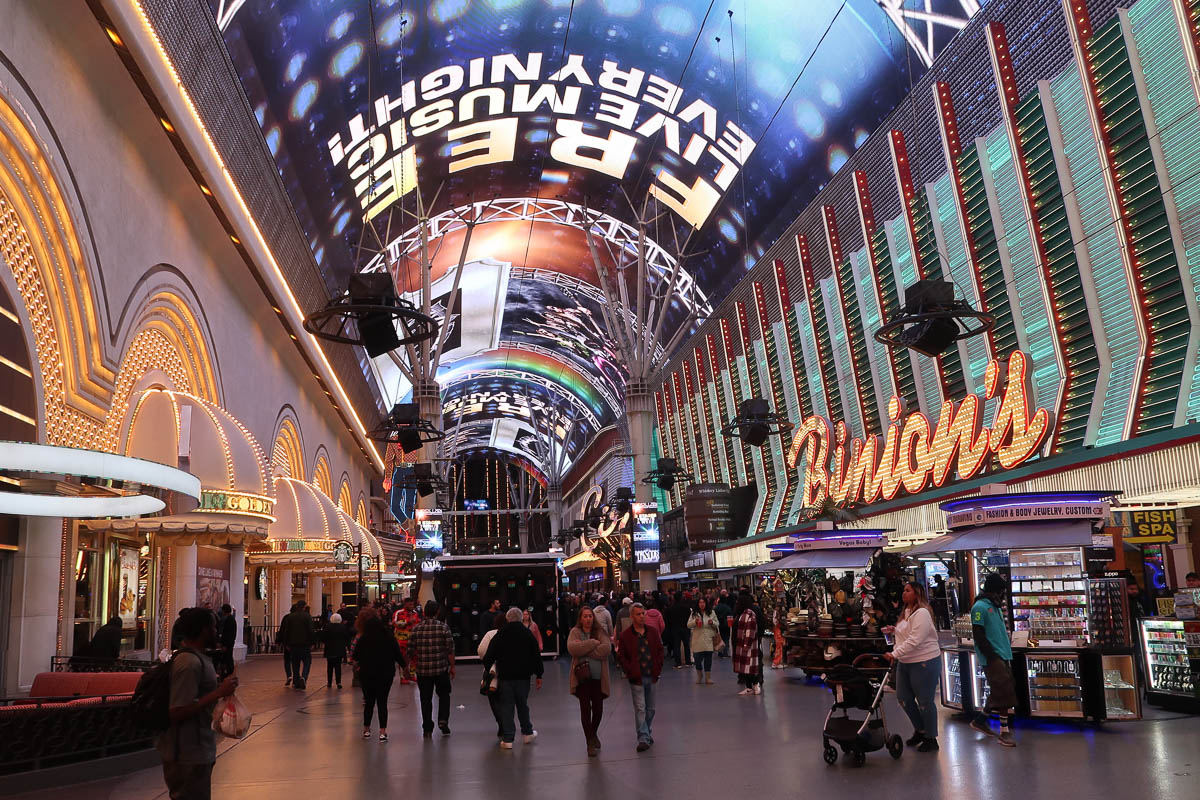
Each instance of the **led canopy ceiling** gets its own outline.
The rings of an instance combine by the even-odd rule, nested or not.
[[[911,36],[874,0],[805,0],[756,0],[753,4],[632,0],[251,0],[239,3],[210,0],[229,52],[331,294],[344,291],[352,271],[384,269],[384,259],[365,264],[357,248],[365,223],[385,220],[394,281],[402,295],[420,290],[421,278],[403,268],[420,243],[410,220],[395,225],[397,208],[416,213],[419,195],[430,222],[435,310],[450,329],[438,379],[444,390],[447,431],[466,413],[472,440],[520,453],[524,403],[542,403],[551,415],[573,416],[571,452],[621,415],[625,377],[602,324],[603,295],[583,232],[585,225],[605,238],[611,254],[627,251],[631,224],[649,197],[660,209],[646,229],[655,251],[649,282],[661,286],[674,263],[667,243],[691,238],[673,298],[667,327],[689,325],[718,302],[901,98],[924,63],[913,55]],[[372,364],[390,406],[412,393],[393,360],[384,355]],[[455,222],[471,209],[485,215],[473,231],[457,299],[450,301],[464,233]]]

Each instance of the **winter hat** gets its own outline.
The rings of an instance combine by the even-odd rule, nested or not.
[[[983,586],[983,592],[991,594],[999,594],[1003,592],[1007,586],[1007,583],[1003,577],[997,573],[989,573],[985,579]]]

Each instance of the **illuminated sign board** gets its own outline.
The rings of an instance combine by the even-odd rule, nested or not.
[[[998,523],[1091,519],[1098,520],[1106,518],[1111,510],[1107,501],[1082,502],[1078,499],[1058,499],[1037,500],[1021,499],[1005,500],[1002,495],[990,498],[981,498],[978,504],[961,502],[946,516],[948,528],[953,529]]]
[[[352,560],[354,553],[354,547],[347,541],[339,541],[334,545],[333,552],[334,561],[339,565],[344,565]]]
[[[1041,407],[1031,412],[1027,372],[1028,357],[1015,350],[1006,363],[994,359],[986,369],[984,398],[970,394],[961,401],[944,401],[936,424],[920,412],[903,417],[901,398],[893,396],[888,405],[889,425],[885,436],[873,435],[863,439],[849,437],[844,421],[832,426],[824,417],[810,416],[797,429],[786,459],[790,469],[804,463],[803,506],[814,507],[827,497],[839,505],[866,504],[893,499],[902,492],[913,496],[929,488],[943,486],[954,473],[962,481],[981,475],[993,454],[1002,469],[1012,469],[1038,454],[1053,429],[1051,412]],[[981,428],[982,403],[995,397],[999,398],[991,427]]]
[[[888,542],[887,536],[881,535],[853,536],[855,535],[814,537],[803,535],[792,537],[792,552],[798,552],[816,550],[858,548],[876,548],[885,547]]]
[[[641,506],[639,513],[635,514],[632,538],[634,564],[638,566],[658,565],[660,559],[660,534],[659,519],[656,506],[649,504]]]
[[[1152,510],[1127,512],[1129,533],[1123,537],[1123,541],[1135,544],[1160,543],[1175,542],[1177,531],[1177,509],[1156,509]]]
[[[419,561],[426,561],[434,559],[443,554],[443,535],[441,515],[441,510],[431,510],[418,515],[418,526],[417,537],[414,547],[414,557]]]
[[[690,484],[685,491],[684,508],[686,538],[689,549],[698,550],[715,546],[723,543],[729,539],[731,518],[730,487],[724,484],[703,484]]]
[[[216,490],[204,489],[201,494],[200,503],[195,512],[214,512],[233,513],[251,516],[256,516],[274,522],[275,518],[271,514],[275,502],[270,498],[248,493],[225,490]]]

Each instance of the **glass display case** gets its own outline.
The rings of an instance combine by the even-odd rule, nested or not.
[[[1118,578],[1094,578],[1089,581],[1090,609],[1089,610],[1092,641],[1104,650],[1122,650],[1131,647],[1131,639],[1129,625],[1128,599],[1125,579]]]
[[[1105,717],[1109,720],[1129,720],[1141,718],[1141,696],[1138,690],[1135,666],[1132,655],[1103,655],[1102,660],[1103,684],[1105,696]]]
[[[1046,548],[1010,551],[1011,599],[1014,631],[1026,631],[1030,640],[1055,643],[1064,646],[1085,646],[1089,640],[1089,594],[1082,548]]]
[[[1083,697],[1079,658],[1076,654],[1057,653],[1048,655],[1026,653],[1026,671],[1031,716],[1084,718]]]
[[[1148,618],[1141,621],[1141,634],[1149,692],[1184,697],[1196,697],[1196,681],[1189,655],[1188,640],[1184,621],[1160,618]],[[1200,651],[1200,641],[1196,641],[1194,649]],[[1200,636],[1200,632],[1191,635]]]
[[[984,709],[990,696],[990,688],[983,668],[983,664],[975,652],[970,652],[969,657],[971,672],[973,676],[972,693],[973,707],[977,709]]]
[[[965,651],[957,649],[945,649],[942,654],[942,677],[941,682],[942,704],[946,707],[960,710],[964,708],[962,673]]]

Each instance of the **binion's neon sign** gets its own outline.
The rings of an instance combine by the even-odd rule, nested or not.
[[[961,401],[945,400],[935,425],[920,411],[904,416],[903,400],[893,395],[888,404],[889,425],[883,437],[850,438],[845,423],[839,420],[835,426],[821,416],[810,416],[798,427],[787,455],[788,467],[804,464],[803,504],[812,508],[828,498],[838,505],[864,504],[893,499],[902,491],[915,495],[929,488],[943,486],[953,473],[965,481],[985,471],[993,454],[1001,469],[1013,469],[1038,453],[1052,430],[1052,414],[1045,408],[1030,409],[1030,390],[1027,380],[1028,356],[1015,350],[1006,361],[992,360],[985,372],[984,401],[999,397],[991,427],[981,427],[982,401],[978,395],[969,395]]]

